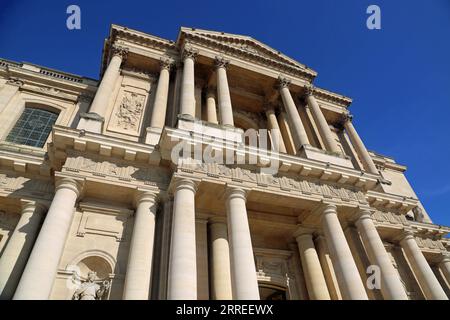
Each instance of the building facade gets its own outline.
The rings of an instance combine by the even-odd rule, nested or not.
[[[312,85],[317,72],[250,37],[182,27],[175,42],[113,24],[104,43],[100,81],[30,64],[0,60],[0,294],[2,299],[272,299],[306,300],[311,299],[448,299],[450,292],[449,228],[434,224],[404,176],[406,167],[385,156],[367,150],[354,127],[348,109],[352,99]]]

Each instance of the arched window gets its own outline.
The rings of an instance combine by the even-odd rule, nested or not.
[[[26,107],[18,120],[6,138],[6,141],[18,144],[42,148],[46,141],[58,116],[58,114],[44,109],[32,107]]]

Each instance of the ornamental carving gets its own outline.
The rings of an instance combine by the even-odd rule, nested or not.
[[[210,177],[217,178],[223,181],[230,180],[228,181],[244,182],[267,188],[275,188],[290,192],[297,192],[306,195],[315,195],[323,198],[332,199],[337,199],[346,202],[352,201],[363,204],[367,204],[364,194],[360,190],[348,188],[344,188],[338,185],[330,184],[326,184],[318,180],[305,180],[298,177],[288,177],[254,172],[250,170],[237,167],[233,168],[214,163],[208,163],[190,161],[180,163],[178,167],[180,172],[203,174]]]
[[[24,85],[24,82],[21,80],[20,79],[11,77],[11,78],[8,79],[6,83],[12,85],[16,86],[21,87]]]
[[[170,71],[171,67],[172,68],[174,64],[173,58],[172,60],[170,57],[161,57],[160,60],[160,64],[161,70],[166,69]]]
[[[82,156],[73,152],[69,152],[68,157],[63,167],[62,171],[79,172],[89,173],[90,175],[107,178],[106,177],[129,182],[141,182],[147,185],[159,185],[162,187],[166,187],[168,183],[168,175],[164,170],[148,167],[144,167],[133,165],[126,161],[117,160],[113,162],[107,161],[108,158],[93,155],[88,157],[84,155]]]
[[[407,219],[404,215],[399,215],[394,213],[388,212],[383,212],[376,210],[372,215],[372,219],[379,223],[391,225],[401,225],[406,226],[410,224]]]
[[[216,56],[214,61],[216,68],[227,68],[227,67],[229,64],[229,60],[227,60],[222,56]]]
[[[313,95],[315,91],[315,87],[311,84],[304,86],[304,95],[305,97]]]
[[[281,75],[278,77],[277,84],[278,88],[288,88],[290,86],[291,82],[291,80],[287,78],[281,76]]]
[[[197,58],[198,54],[198,50],[193,48],[189,45],[185,45],[184,49],[183,50],[182,57],[184,61],[187,57],[188,58],[195,60]]]
[[[51,181],[47,181],[38,179],[31,179],[26,177],[20,176],[16,176],[5,174],[0,174],[0,191],[13,192],[22,191],[28,194],[45,195],[52,195],[54,187]]]
[[[113,56],[117,55],[121,57],[123,59],[121,60],[126,60],[129,50],[129,49],[116,44],[114,44],[111,49],[111,56]]]
[[[122,100],[116,113],[116,126],[122,129],[127,130],[132,130],[137,131],[144,108],[145,96],[143,95],[131,92],[125,92],[123,96]]]
[[[444,246],[441,241],[437,240],[434,240],[429,238],[425,238],[415,237],[415,239],[419,247],[420,248],[424,249],[437,250],[444,251],[446,250]]]

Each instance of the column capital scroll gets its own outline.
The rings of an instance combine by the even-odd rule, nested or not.
[[[291,80],[287,78],[282,76],[283,75],[279,75],[279,76],[277,80],[277,88],[279,89],[288,88],[290,85],[291,84]]]
[[[120,56],[124,62],[124,59],[125,61],[127,57],[129,52],[129,49],[125,47],[119,45],[115,43],[114,43],[111,48],[111,57],[116,56]]]
[[[304,86],[304,97],[312,96],[314,94],[315,90],[315,86],[311,84],[309,84]]]
[[[173,59],[169,57],[165,56],[160,58],[160,66],[161,70],[166,69],[169,71],[174,67],[174,63],[175,64]]]
[[[189,58],[195,61],[198,55],[198,51],[199,50],[195,49],[189,45],[185,45],[183,49],[182,55],[182,59],[183,61],[188,58]]]
[[[226,59],[222,56],[216,56],[214,60],[214,64],[216,68],[227,68],[230,62],[230,61]]]

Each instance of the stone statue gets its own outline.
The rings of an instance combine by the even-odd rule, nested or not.
[[[96,280],[96,272],[90,271],[88,274],[87,280],[81,283],[80,287],[75,291],[73,295],[72,300],[101,300],[110,287],[110,283],[109,280],[100,281]],[[101,284],[98,283],[101,282]]]
[[[414,214],[415,221],[419,222],[423,222],[424,218],[424,215],[422,209],[418,206],[417,206],[412,210]]]

